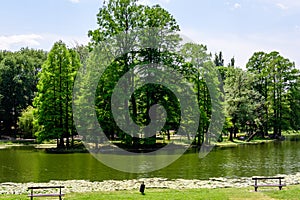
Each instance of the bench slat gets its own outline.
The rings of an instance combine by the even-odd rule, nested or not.
[[[28,197],[52,197],[59,196],[63,196],[66,194],[34,194],[32,195],[28,195]]]
[[[282,179],[284,179],[284,177],[252,177],[252,180],[256,181],[255,182],[253,186],[254,186],[256,193],[259,186],[260,187],[279,187],[280,191],[284,185],[285,187],[286,185],[287,184],[281,183]],[[274,183],[262,183],[258,184],[258,180],[275,180],[277,179],[279,183],[278,184]]]
[[[284,177],[252,177],[252,180],[260,180],[273,179],[284,179]]]
[[[59,188],[57,189],[61,188],[64,188],[64,186],[47,186],[41,187],[43,186],[39,186],[35,187],[28,187],[28,189],[52,189]]]
[[[61,194],[61,189],[65,187],[63,186],[36,186],[34,187],[28,187],[28,190],[31,190],[31,194],[28,195],[28,198],[29,196],[31,200],[34,198],[32,197],[59,197],[60,200],[62,199],[61,197],[65,195],[62,192]],[[34,190],[39,190],[37,189],[45,190],[50,189],[54,189],[59,190],[58,192],[60,193],[34,193]],[[49,192],[51,192],[50,190]]]
[[[280,184],[282,185],[276,184],[262,184],[260,185],[254,185],[254,187],[282,187],[287,185],[284,184]]]

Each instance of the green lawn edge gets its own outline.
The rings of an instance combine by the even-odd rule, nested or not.
[[[238,200],[242,199],[253,200],[269,200],[274,199],[291,200],[295,200],[299,199],[300,195],[300,185],[292,185],[284,187],[280,192],[277,187],[259,188],[258,192],[254,192],[254,187],[236,188],[199,189],[186,189],[182,190],[170,189],[146,189],[145,195],[141,195],[137,190],[131,191],[126,191],[100,192],[78,193],[70,193],[65,195],[63,199],[68,200],[68,199],[73,200],[125,200],[169,200],[167,199],[176,200],[183,200],[187,199],[196,200],[205,200],[209,199],[214,200]],[[0,195],[0,199],[11,200],[22,200],[29,199],[26,194],[22,195],[4,195]],[[46,199],[44,198],[36,198],[39,199]]]

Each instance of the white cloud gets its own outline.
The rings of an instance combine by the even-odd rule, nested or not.
[[[69,0],[70,2],[75,3],[79,3],[81,1],[79,0]]]
[[[164,4],[168,4],[172,1],[170,0],[139,0],[138,3],[138,4],[145,5],[149,5],[160,4],[160,3]]]
[[[158,0],[162,2],[162,3],[166,3],[166,4],[171,2],[171,0]]]
[[[298,0],[256,0],[259,2],[264,2],[270,4],[279,8],[283,10],[285,10],[290,9],[288,10],[295,9],[299,9],[300,5],[300,1]]]
[[[0,36],[0,50],[7,50],[14,51],[18,50],[23,47],[42,49],[49,51],[52,47],[54,43],[60,40],[67,44],[66,45],[70,47],[74,47],[78,44],[84,44],[84,45],[88,44],[89,40],[90,39],[86,36],[82,36],[62,35],[58,35],[54,34],[44,33],[45,34],[40,34],[16,35],[4,36]]]
[[[150,0],[140,0],[136,3],[143,5],[150,5],[151,4]]]
[[[0,49],[11,50],[15,48],[16,47],[35,46],[39,46],[40,44],[40,40],[44,39],[43,38],[41,35],[33,34],[26,34],[28,35],[23,34],[21,35],[16,35],[4,36],[0,36]]]
[[[290,9],[289,8],[289,7],[281,3],[277,3],[276,6],[281,9],[284,10]]]
[[[235,3],[233,7],[235,8],[233,9],[237,9],[241,8],[241,4],[237,3]]]
[[[243,6],[239,3],[232,3],[228,1],[227,2],[226,0],[225,5],[231,9],[229,10],[234,10],[239,9]]]

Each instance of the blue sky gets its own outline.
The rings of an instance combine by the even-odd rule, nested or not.
[[[296,0],[141,0],[140,3],[150,5],[158,3],[167,10],[174,16],[181,28],[181,33],[198,43],[205,44],[213,54],[222,50],[227,64],[230,58],[234,56],[238,66],[245,67],[248,60],[254,52],[259,51],[269,52],[274,50],[278,51],[284,56],[295,62],[299,69],[300,63],[300,1]],[[1,0],[0,15],[1,19],[0,24],[0,49],[13,50],[17,50],[22,47],[27,46],[31,48],[50,50],[54,42],[60,39],[67,43],[69,46],[73,46],[77,43],[82,43],[86,44],[89,40],[87,36],[88,30],[97,28],[96,15],[99,9],[102,4],[102,0]]]

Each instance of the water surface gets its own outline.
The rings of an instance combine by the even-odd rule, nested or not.
[[[61,154],[48,154],[40,150],[36,150],[31,147],[14,147],[6,149],[0,149],[0,182],[47,182],[51,180],[82,180],[99,181],[112,179],[117,180],[141,178],[161,177],[171,179],[183,178],[184,179],[207,179],[213,177],[226,177],[230,178],[258,176],[273,176],[279,174],[293,174],[300,171],[300,140],[269,143],[257,145],[243,145],[238,147],[221,149],[216,148],[201,160],[196,152],[190,152],[185,154],[172,164],[165,168],[157,171],[143,174],[133,174],[120,172],[104,165],[97,160],[91,155],[87,153]]]

